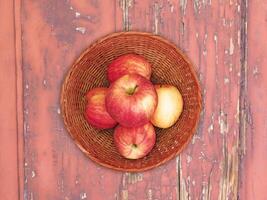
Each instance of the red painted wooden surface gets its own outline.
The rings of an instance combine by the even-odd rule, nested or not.
[[[0,107],[3,114],[0,117],[0,199],[121,199],[125,200],[158,199],[238,199],[267,199],[265,178],[266,152],[267,111],[263,104],[267,102],[266,90],[267,84],[265,64],[267,25],[267,2],[258,0],[201,1],[197,0],[119,0],[108,1],[104,0],[53,0],[23,1],[0,1],[0,87],[2,94],[0,98]],[[59,101],[60,89],[64,76],[74,60],[87,46],[97,39],[109,33],[122,30],[136,30],[152,32],[161,35],[173,42],[189,55],[195,65],[203,91],[203,112],[197,133],[188,147],[175,159],[158,168],[142,173],[122,173],[101,167],[89,160],[76,146],[70,138],[64,127],[60,114]]]

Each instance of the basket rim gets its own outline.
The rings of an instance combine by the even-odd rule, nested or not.
[[[65,127],[67,131],[78,147],[87,156],[96,163],[102,166],[119,171],[130,172],[141,172],[146,171],[164,164],[172,159],[182,152],[189,143],[196,132],[200,119],[200,114],[202,110],[202,100],[201,87],[195,70],[195,66],[186,54],[181,50],[174,44],[168,40],[163,37],[149,32],[133,31],[122,31],[110,33],[92,42],[75,60],[71,66],[63,79],[63,83],[61,87],[60,101],[61,115],[63,119]],[[113,37],[119,36],[121,35],[137,35],[149,37],[160,41],[164,43],[175,50],[189,65],[189,69],[195,82],[197,85],[197,97],[198,109],[196,112],[196,121],[189,136],[187,141],[183,143],[180,149],[166,157],[166,158],[155,164],[140,168],[124,168],[121,166],[116,166],[105,163],[100,159],[91,155],[77,140],[72,133],[66,119],[66,110],[65,105],[66,99],[64,99],[65,95],[65,88],[71,75],[73,70],[77,67],[77,65],[84,56],[93,48],[103,41]]]

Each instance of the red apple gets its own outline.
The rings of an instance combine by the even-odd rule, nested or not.
[[[138,127],[128,128],[119,125],[115,128],[114,135],[114,141],[117,148],[120,154],[126,158],[131,159],[136,159],[141,158],[145,156],[150,152],[154,145],[156,140],[156,136],[154,128],[152,124],[148,123],[143,126]]]
[[[107,71],[108,79],[111,83],[112,82],[116,80],[122,76],[128,74],[138,74],[148,79],[150,79],[151,73],[151,64],[145,60],[142,56],[134,54],[128,54],[121,56],[114,60],[108,67],[108,73]]]
[[[162,128],[168,128],[175,124],[182,112],[183,108],[183,101],[182,96],[178,89],[174,86],[170,85],[155,85],[155,88],[157,92],[158,98],[158,104],[156,109],[151,119],[152,124],[155,126]]]
[[[150,81],[141,76],[137,74],[128,74],[130,75],[125,75],[112,83],[107,93],[106,98],[106,106],[107,110],[114,120],[118,122],[123,126],[128,127],[132,127],[141,126],[149,122],[150,119],[154,112],[157,105],[157,95],[154,87]]]
[[[105,104],[105,100],[108,89],[106,88],[95,88],[91,90],[86,94],[88,105],[87,103],[86,111],[85,115],[88,122],[90,124],[95,127],[105,129],[114,127],[117,123],[109,114],[106,109]]]

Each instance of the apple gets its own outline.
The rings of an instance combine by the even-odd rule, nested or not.
[[[183,101],[182,96],[178,89],[174,86],[170,85],[155,85],[155,87],[158,97],[158,102],[157,107],[151,119],[152,124],[160,128],[166,128],[170,127],[174,124],[175,124],[182,112],[183,108]]]
[[[87,93],[86,97],[87,99],[87,103],[85,117],[89,124],[97,128],[107,129],[108,128],[113,128],[117,123],[109,114],[106,109],[105,104],[105,100],[108,89],[106,88],[94,88]]]
[[[140,75],[136,74],[128,74],[130,75],[125,75],[120,78],[111,84],[107,93],[106,98],[106,107],[108,112],[112,118],[118,122],[123,126],[128,127],[132,127],[141,126],[149,122],[154,112],[157,105],[157,95],[154,87],[151,82]]]
[[[136,159],[141,158],[145,156],[150,152],[154,145],[156,140],[156,136],[154,128],[152,124],[151,123],[147,123],[147,124],[137,127],[129,128],[119,125],[115,128],[114,135],[114,141],[117,148],[120,154],[126,158],[131,159]]]
[[[110,82],[111,83],[119,78],[124,75],[129,74],[138,74],[145,77],[145,78],[150,79],[151,73],[151,64],[145,60],[142,56],[134,54],[125,54],[127,55],[123,55],[114,60],[108,67],[107,75]]]

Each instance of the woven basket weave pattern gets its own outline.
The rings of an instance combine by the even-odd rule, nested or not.
[[[93,160],[100,164],[114,169],[126,171],[140,171],[152,168],[161,164],[172,158],[179,153],[190,140],[194,133],[197,125],[201,108],[201,101],[200,88],[192,66],[186,57],[173,45],[160,37],[146,33],[130,32],[125,33],[116,33],[108,36],[100,40],[88,48],[73,65],[68,74],[62,87],[61,100],[62,112],[65,124],[70,134],[80,148],[84,152]],[[108,83],[106,73],[107,66],[117,57],[129,53],[134,53],[144,56],[152,65],[152,83],[171,84],[176,86],[182,94],[184,102],[184,108],[182,114],[176,124],[170,128],[166,129],[160,129],[156,128],[157,137],[157,141],[155,146],[148,156],[137,160],[129,160],[122,157],[115,148],[113,141],[113,130],[102,130],[91,127],[86,121],[84,115],[86,104],[85,94],[92,88],[103,86],[108,87]]]

